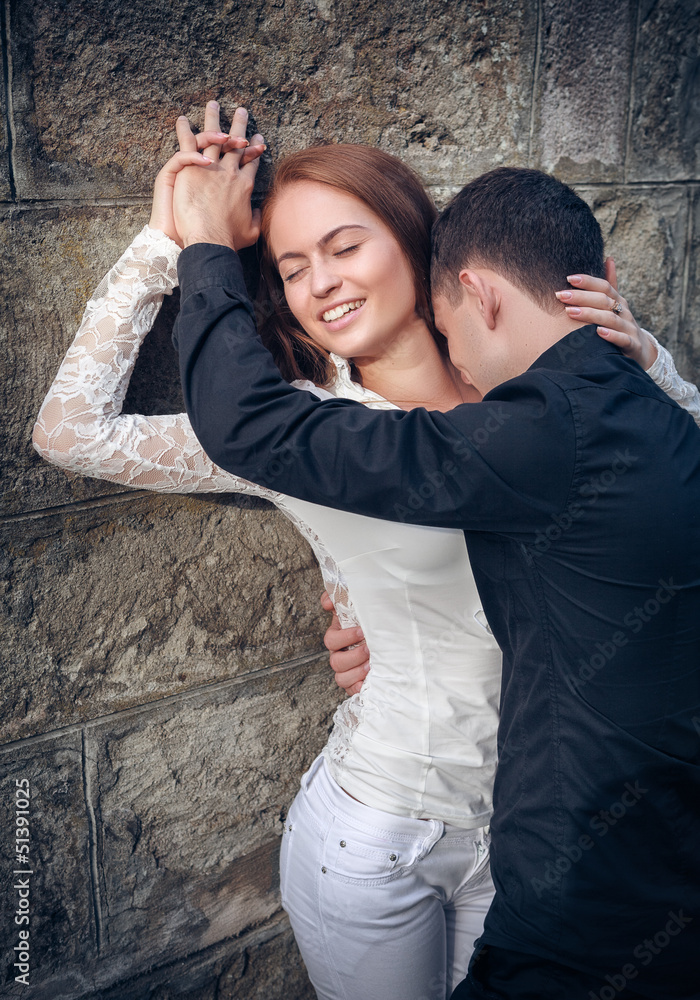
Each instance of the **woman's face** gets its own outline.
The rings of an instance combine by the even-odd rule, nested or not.
[[[317,344],[346,358],[374,359],[390,351],[395,340],[411,325],[421,324],[415,316],[415,292],[412,272],[397,241],[381,220],[362,202],[353,196],[323,183],[301,181],[288,185],[279,195],[272,211],[269,235],[270,247],[283,281],[289,308],[302,327]]]

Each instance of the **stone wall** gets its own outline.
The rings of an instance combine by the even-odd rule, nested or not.
[[[685,375],[697,380],[700,363],[698,140],[700,129],[699,0],[408,0],[399,6],[375,0],[129,0],[2,0],[3,83],[0,134],[0,246],[4,287],[0,389],[4,402],[2,545],[1,807],[0,996],[112,1000],[312,997],[279,901],[276,870],[280,822],[303,770],[323,744],[338,697],[323,653],[319,573],[309,549],[286,520],[264,502],[232,496],[161,497],[72,476],[43,463],[29,445],[33,420],[94,285],[148,218],[149,191],[156,171],[174,149],[173,122],[182,111],[201,126],[203,104],[215,97],[229,115],[238,102],[249,107],[270,148],[257,185],[264,190],[271,159],[312,142],[352,140],[375,144],[402,157],[421,173],[439,204],[476,173],[499,163],[539,166],[574,184],[595,209],[633,309],[672,348]],[[133,411],[174,412],[182,406],[170,338],[175,301],[165,308],[142,354],[126,406]],[[15,983],[14,779],[30,782],[31,932],[30,989]]]

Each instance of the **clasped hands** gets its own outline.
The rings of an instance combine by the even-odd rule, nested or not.
[[[204,132],[194,134],[186,117],[182,116],[177,120],[176,129],[180,150],[167,162],[156,178],[150,226],[166,234],[183,248],[198,242],[218,244],[237,250],[255,243],[260,233],[260,211],[251,207],[251,197],[260,157],[266,148],[261,135],[256,134],[249,143],[245,137],[248,115],[244,108],[237,108],[228,134],[220,131],[218,103],[212,100],[205,108]]]

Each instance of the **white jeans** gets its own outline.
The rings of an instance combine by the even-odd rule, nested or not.
[[[481,934],[484,918],[494,894],[488,863],[488,834],[485,829],[465,830],[439,821],[405,818],[364,805],[346,794],[330,776],[325,760],[320,756],[302,778],[301,788],[292,805],[286,821],[281,850],[281,901],[288,915],[318,1000],[444,1000],[465,976],[475,939]]]

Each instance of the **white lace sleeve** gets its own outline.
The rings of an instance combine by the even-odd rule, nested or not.
[[[79,330],[42,405],[33,433],[34,448],[47,460],[73,472],[137,488],[174,493],[207,492],[244,492],[272,499],[278,495],[225,472],[211,462],[202,449],[185,414],[149,416],[120,413],[140,346],[155,320],[165,294],[170,294],[177,283],[176,263],[180,248],[163,233],[146,226],[102,281],[87,306]]]
[[[672,356],[668,350],[659,343],[653,335],[649,334],[656,346],[658,353],[657,359],[647,371],[647,373],[657,385],[692,416],[696,423],[700,426],[700,392],[694,384],[684,381],[678,373]]]

